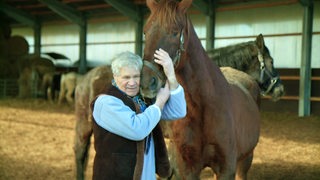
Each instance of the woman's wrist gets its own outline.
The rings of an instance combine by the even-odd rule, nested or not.
[[[172,78],[168,78],[169,86],[170,91],[172,91],[178,88],[179,84],[176,79],[175,77],[170,77]]]

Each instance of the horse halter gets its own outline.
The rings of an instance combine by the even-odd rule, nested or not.
[[[257,56],[260,63],[260,82],[263,82],[264,76],[264,74],[268,74],[267,75],[270,79],[270,84],[267,89],[266,91],[262,92],[262,95],[266,95],[273,89],[274,85],[278,82],[279,78],[280,77],[273,77],[271,72],[265,68],[265,65],[263,56],[258,48],[258,56]]]
[[[185,51],[184,46],[184,40],[183,29],[181,29],[180,34],[180,44],[179,48],[176,52],[176,55],[174,59],[173,60],[174,66],[177,67],[179,65],[181,56],[181,51]]]
[[[181,51],[185,51],[184,46],[184,40],[183,29],[181,29],[180,38],[180,43],[179,48],[176,52],[176,54],[173,60],[172,60],[175,67],[177,67],[180,62],[181,55]],[[160,78],[164,83],[166,79],[166,78],[164,74],[159,72],[153,63],[150,62],[146,60],[143,60],[144,65],[149,68],[156,73],[157,77]]]

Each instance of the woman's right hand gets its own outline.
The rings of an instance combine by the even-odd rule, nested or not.
[[[164,87],[162,89],[161,87],[157,94],[155,104],[162,110],[165,104],[169,98],[170,97],[170,93],[169,84],[167,80],[166,83]]]

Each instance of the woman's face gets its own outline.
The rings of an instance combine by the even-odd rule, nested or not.
[[[114,79],[119,89],[124,92],[129,96],[131,96],[131,97],[136,95],[139,93],[140,83],[140,71],[134,68],[128,67],[123,67],[120,69],[120,73],[118,75],[114,75]]]

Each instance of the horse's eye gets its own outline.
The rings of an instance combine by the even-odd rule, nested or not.
[[[154,77],[151,78],[151,84],[150,82],[151,88],[152,89],[156,89],[157,85],[157,79]]]
[[[179,32],[173,32],[173,36],[176,37],[179,35]]]

